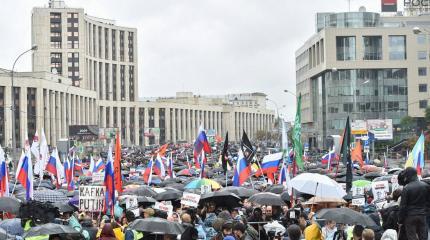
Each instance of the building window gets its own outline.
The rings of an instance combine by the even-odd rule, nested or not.
[[[426,60],[427,58],[427,51],[418,51],[417,54],[417,59],[420,60]]]
[[[50,15],[50,47],[58,49],[62,47],[62,43],[61,32],[62,34],[61,27],[61,13],[57,12],[51,12]]]
[[[426,76],[427,74],[427,68],[425,67],[419,67],[418,70],[418,75],[421,76]]]
[[[381,60],[382,58],[382,36],[363,36],[364,55],[363,58],[365,60]]]
[[[62,75],[62,53],[52,52],[51,55],[51,71],[53,74],[55,70],[56,71],[58,75]]]
[[[116,101],[117,99],[117,83],[116,85],[117,79],[116,79],[117,77],[117,66],[116,64],[112,64],[112,87],[113,101]]]
[[[112,60],[116,60],[116,32],[115,30],[111,30],[112,32],[112,37],[111,35],[112,41],[111,41],[112,43]]]
[[[404,36],[389,36],[389,59],[392,60],[405,60],[406,58],[406,37]]]
[[[125,101],[126,100],[125,91],[125,67],[124,65],[120,65],[120,89],[121,101]]]
[[[419,107],[420,109],[424,109],[427,108],[428,104],[428,101],[426,100],[420,100],[419,103]]]
[[[124,37],[125,39],[124,35],[124,31],[120,31],[120,61],[124,61],[124,48],[125,43],[123,42],[125,41]]]
[[[134,101],[135,100],[134,85],[134,66],[129,66],[129,99],[130,101]]]
[[[356,59],[355,55],[356,49],[355,37],[353,36],[339,36],[337,37],[336,38],[337,60],[340,61],[350,60],[354,60]]]
[[[345,103],[344,102],[343,107],[344,112],[349,112],[347,113],[352,112],[353,112],[353,103]]]
[[[110,100],[111,91],[109,87],[110,83],[109,85],[109,64],[107,63],[105,63],[105,90],[106,100]]]
[[[419,84],[419,92],[427,92],[427,84]]]
[[[30,134],[29,138],[32,139],[37,128],[36,127],[37,116],[36,113],[36,88],[27,88],[27,125],[28,133]]]
[[[78,31],[79,22],[78,13],[68,13],[67,16],[67,32],[68,30],[67,37],[67,47],[71,49],[75,49],[79,48],[79,29]]]
[[[109,59],[109,46],[108,41],[109,39],[108,28],[105,28],[104,31],[105,48],[105,59]]]
[[[134,60],[134,34],[133,32],[129,32],[128,35],[128,47],[129,51],[128,49],[129,62],[133,62]]]
[[[80,78],[79,73],[79,53],[73,53],[69,52],[67,56],[68,56],[68,76],[73,82],[75,84],[79,81]],[[78,86],[77,85],[73,85],[76,86]]]
[[[422,34],[418,34],[416,35],[417,39],[417,44],[421,44],[420,45],[426,44],[426,35]]]

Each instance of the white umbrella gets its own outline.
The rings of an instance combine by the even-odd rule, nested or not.
[[[333,198],[341,198],[347,194],[343,188],[337,182],[330,178],[324,175],[312,173],[303,173],[291,179],[291,187],[303,193],[309,194],[324,198],[330,197]]]

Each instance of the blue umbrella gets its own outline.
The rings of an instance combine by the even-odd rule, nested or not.
[[[7,234],[14,235],[22,236],[24,234],[24,230],[22,226],[21,225],[21,219],[19,218],[16,218],[12,219],[5,219],[1,221],[0,222],[0,228],[4,229],[5,230]]]

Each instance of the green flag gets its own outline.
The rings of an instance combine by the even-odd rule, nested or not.
[[[352,172],[352,164],[350,150],[351,140],[351,130],[350,126],[349,115],[347,118],[346,125],[344,130],[340,152],[343,163],[345,164],[347,169],[346,176],[346,187],[347,193],[352,187],[352,177],[353,179]]]
[[[293,137],[295,162],[300,169],[303,169],[303,162],[302,158],[303,154],[303,146],[301,140],[301,93],[298,98],[297,105],[295,120],[293,132]]]

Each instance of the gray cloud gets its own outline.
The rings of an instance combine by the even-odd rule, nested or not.
[[[292,119],[295,111],[295,102],[293,97],[282,92],[283,89],[295,90],[295,71],[294,52],[314,31],[315,12],[340,11],[348,11],[346,0],[183,0],[70,0],[65,3],[72,7],[83,7],[89,15],[118,20],[116,24],[138,28],[139,60],[139,93],[140,97],[159,96],[171,96],[177,91],[192,91],[198,94],[217,94],[260,91],[267,94],[281,106],[288,105],[282,112],[287,114],[288,119]],[[31,45],[31,7],[47,5],[48,0],[2,0],[0,11],[0,44],[1,48],[0,67],[10,69],[16,55]],[[351,9],[356,10],[362,4],[370,11],[379,11],[379,1],[371,0],[351,0]],[[31,70],[31,57],[27,56],[17,66],[17,70]]]

